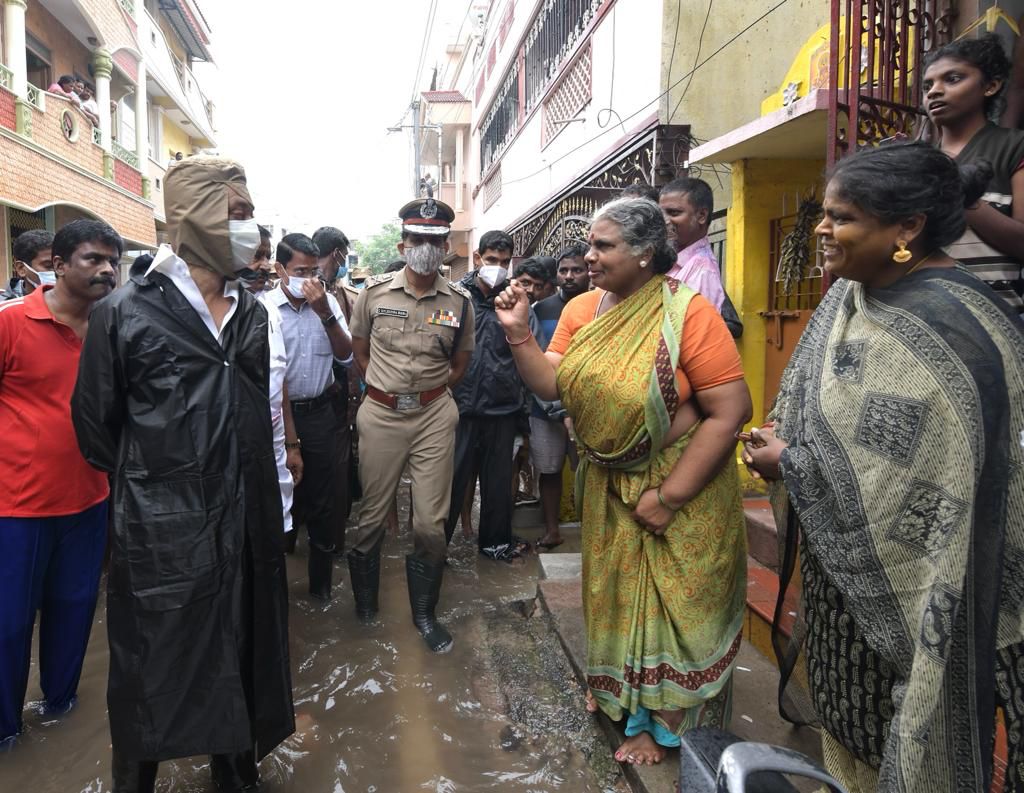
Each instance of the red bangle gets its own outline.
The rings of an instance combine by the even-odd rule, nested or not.
[[[532,333],[528,333],[522,340],[515,342],[509,339],[507,335],[505,337],[507,343],[511,346],[517,346],[521,345],[525,343],[532,338]]]

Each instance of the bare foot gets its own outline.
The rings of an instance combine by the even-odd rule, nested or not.
[[[635,736],[628,737],[615,753],[616,761],[639,765],[653,765],[661,762],[666,754],[665,749],[658,745],[649,733],[642,732]]]
[[[475,536],[472,524],[471,514],[464,513],[461,517],[462,535],[467,539],[471,539]]]
[[[545,535],[535,542],[535,546],[540,549],[551,550],[561,545],[564,541],[559,532],[555,531],[554,533],[545,533]]]
[[[591,691],[587,689],[586,696],[586,701],[585,705],[587,713],[594,713],[598,712],[599,708],[598,704]]]

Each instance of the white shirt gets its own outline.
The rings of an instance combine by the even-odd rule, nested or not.
[[[292,477],[286,465],[285,432],[283,413],[283,389],[287,364],[286,350],[281,327],[281,318],[278,307],[266,299],[264,294],[258,298],[267,311],[270,354],[269,381],[269,396],[276,460],[282,501],[285,532],[293,530],[291,512],[294,485]]]
[[[156,271],[168,277],[199,316],[218,343],[221,343],[222,332],[233,316],[237,307],[239,286],[237,282],[225,280],[223,295],[231,302],[219,329],[203,297],[191,276],[187,264],[167,246],[160,247],[146,275]]]
[[[265,294],[265,303],[276,307],[280,313],[282,333],[285,343],[287,359],[286,381],[288,386],[290,401],[301,401],[313,399],[319,396],[334,382],[333,371],[334,361],[345,366],[350,365],[353,359],[351,354],[344,360],[335,358],[328,334],[319,317],[305,300],[295,309],[282,287],[278,287]],[[336,299],[328,293],[327,298],[329,306],[345,334],[350,336],[348,325]]]

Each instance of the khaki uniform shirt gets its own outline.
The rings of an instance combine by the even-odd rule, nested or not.
[[[473,308],[464,289],[437,274],[433,288],[419,298],[408,284],[404,271],[369,278],[354,307],[351,323],[352,336],[370,340],[370,359],[365,378],[369,385],[389,393],[423,392],[447,383],[454,352],[472,351],[475,343]]]

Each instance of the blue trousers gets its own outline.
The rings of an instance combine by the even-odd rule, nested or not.
[[[36,612],[40,612],[39,664],[41,686],[47,710],[57,712],[66,711],[74,701],[94,615],[107,531],[107,502],[103,501],[83,512],[68,516],[44,518],[0,518],[0,742],[21,732],[23,706],[28,682],[31,648]]]

